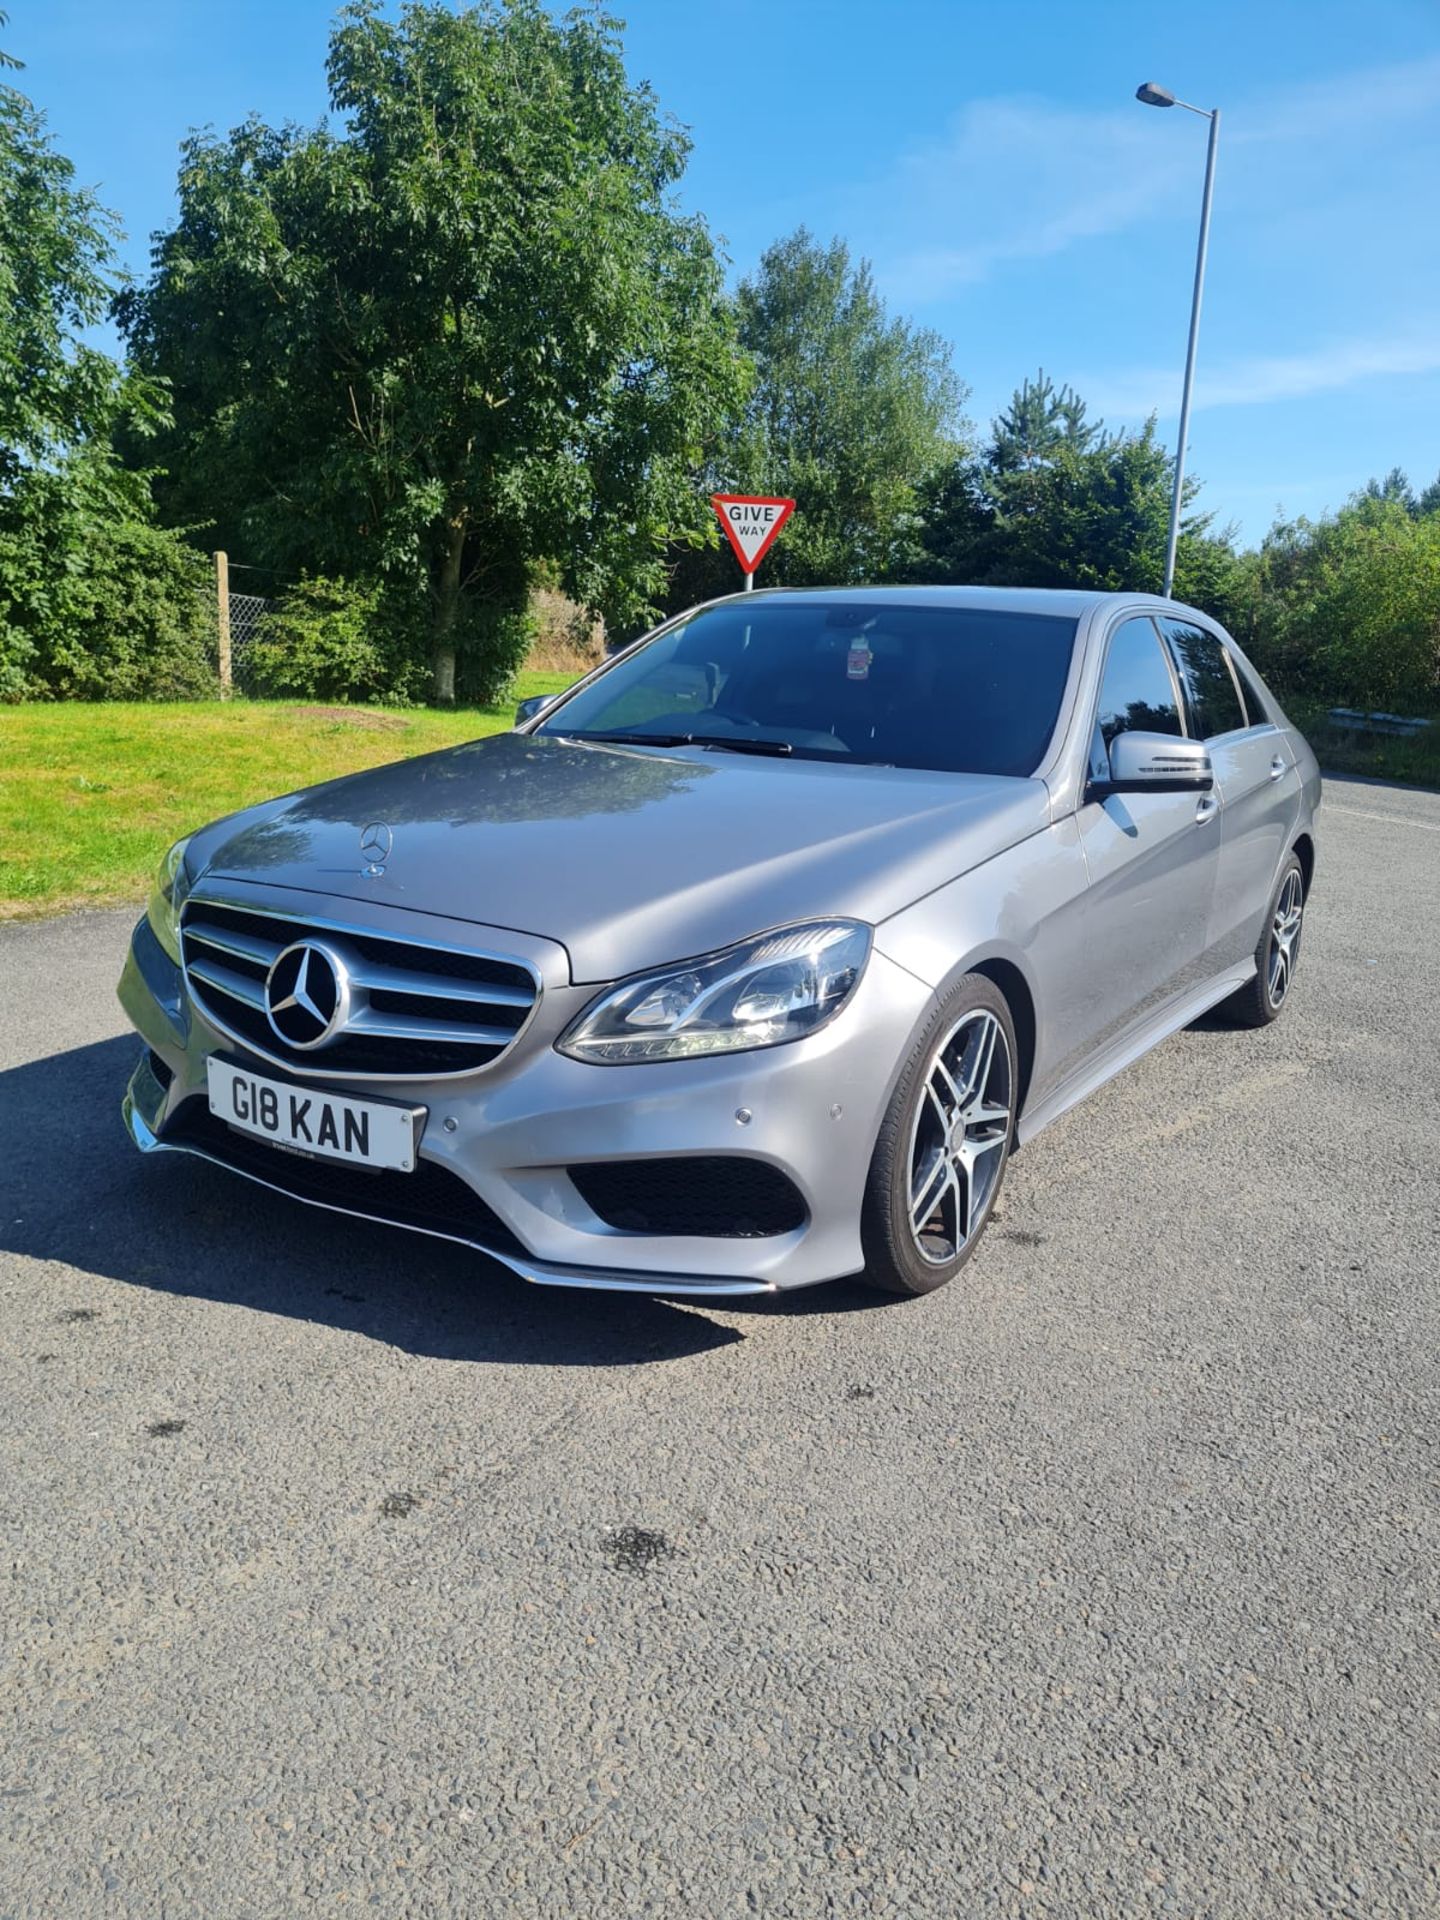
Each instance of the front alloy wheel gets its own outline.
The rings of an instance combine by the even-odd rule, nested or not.
[[[875,1150],[862,1223],[868,1281],[888,1292],[913,1295],[930,1292],[952,1278],[972,1252],[998,1195],[1013,1136],[1017,1082],[1014,1029],[1006,1002],[991,980],[974,974],[959,982],[918,1042],[893,1097]]]

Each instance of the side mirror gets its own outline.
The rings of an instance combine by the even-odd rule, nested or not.
[[[520,701],[517,705],[515,713],[515,726],[517,727],[537,717],[560,697],[552,694],[531,696]]]
[[[1118,733],[1111,742],[1109,753],[1111,779],[1091,784],[1098,798],[1113,793],[1137,793],[1206,792],[1214,787],[1213,768],[1203,741],[1138,730]]]

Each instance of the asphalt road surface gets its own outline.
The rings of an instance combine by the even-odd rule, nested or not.
[[[117,1104],[135,1050],[111,994],[132,915],[90,914],[0,932],[0,1519],[5,1539],[0,1681],[0,1916],[123,1916],[725,1916],[1419,1916],[1440,1913],[1436,1469],[1440,1171],[1440,798],[1337,780],[1327,786],[1320,874],[1292,1007],[1261,1035],[1206,1024],[1170,1042],[1018,1156],[984,1251],[955,1287],[927,1301],[879,1307],[848,1285],[738,1311],[531,1290],[460,1250],[318,1214],[179,1157],[142,1161],[121,1137]]]

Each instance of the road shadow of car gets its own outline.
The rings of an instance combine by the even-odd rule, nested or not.
[[[1248,1031],[1234,1015],[1226,1001],[1221,1001],[1188,1023],[1186,1031],[1207,1034],[1241,1034]]]
[[[537,1288],[477,1252],[445,1241],[326,1213],[180,1153],[141,1157],[124,1135],[118,1107],[138,1050],[133,1036],[122,1036],[0,1071],[0,1115],[4,1116],[8,1160],[0,1190],[0,1250],[64,1264],[129,1285],[330,1325],[421,1355],[481,1363],[590,1366],[637,1365],[684,1358],[738,1342],[744,1334],[696,1307],[647,1296]]]

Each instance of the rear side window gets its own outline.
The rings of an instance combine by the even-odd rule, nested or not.
[[[1234,653],[1230,652],[1228,657],[1242,692],[1249,726],[1254,727],[1272,724],[1269,707],[1254,675]]]
[[[1246,727],[1246,718],[1224,649],[1217,637],[1190,624],[1172,620],[1162,620],[1185,690],[1193,736],[1203,740]]]
[[[1137,729],[1181,737],[1184,731],[1170,671],[1154,623],[1145,616],[1126,621],[1111,637],[1099,698],[1097,725],[1106,750],[1118,733]]]

